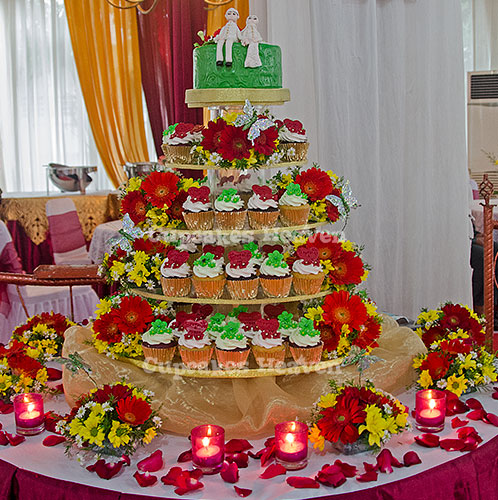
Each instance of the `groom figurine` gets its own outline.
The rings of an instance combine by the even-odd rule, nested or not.
[[[217,46],[216,57],[216,63],[219,67],[223,65],[223,46],[225,43],[225,64],[228,68],[232,66],[232,47],[233,43],[241,39],[241,33],[237,25],[237,21],[239,17],[238,11],[234,8],[230,8],[226,11],[225,16],[227,22],[221,29],[219,33],[215,38]]]

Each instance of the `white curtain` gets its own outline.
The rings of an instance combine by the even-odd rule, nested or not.
[[[470,303],[471,299],[467,205],[468,178],[466,169],[462,25],[459,0],[271,0],[267,5],[268,41],[282,46],[284,82],[291,90],[292,102],[277,113],[301,119],[306,126],[312,146],[309,158],[318,160],[322,167],[350,179],[352,187],[362,206],[354,212],[346,230],[348,238],[365,245],[364,257],[373,268],[367,281],[369,293],[382,310],[415,317],[423,306],[434,307],[446,300]]]

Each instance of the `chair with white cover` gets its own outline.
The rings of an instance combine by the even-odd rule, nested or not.
[[[46,211],[49,227],[49,231],[55,264],[91,264],[87,249],[85,240],[74,202],[69,198],[58,198],[47,201],[46,206]]]
[[[23,274],[22,268],[10,234],[4,222],[0,220],[0,343],[7,343],[16,327],[26,321],[28,317],[45,312],[56,312],[80,322],[94,314],[99,298],[91,286],[87,285],[71,287],[54,285],[58,283],[64,285],[81,284],[70,280],[46,280],[40,279],[33,275]],[[93,282],[86,279],[88,283]]]

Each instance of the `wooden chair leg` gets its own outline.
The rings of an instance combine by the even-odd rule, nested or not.
[[[71,321],[74,321],[74,311],[73,294],[73,290],[72,286],[69,286],[70,298],[70,305],[71,317]]]

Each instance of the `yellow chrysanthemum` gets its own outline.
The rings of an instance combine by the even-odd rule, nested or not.
[[[398,430],[398,426],[396,422],[396,418],[394,416],[390,416],[385,420],[386,424],[384,425],[386,425],[385,429],[391,434],[395,434]]]
[[[26,350],[26,354],[30,357],[34,359],[37,359],[40,355],[41,353],[42,352],[37,349],[29,347]]]
[[[469,334],[462,329],[459,329],[455,332],[451,332],[448,334],[448,338],[451,339],[465,339],[469,338]]]
[[[323,451],[325,443],[325,439],[324,438],[321,434],[319,429],[316,424],[314,424],[309,431],[308,437],[310,442],[312,443],[314,448]]]
[[[119,448],[120,446],[128,444],[130,440],[130,435],[131,427],[127,424],[122,424],[114,419],[112,422],[111,430],[109,431],[108,438],[110,442],[114,448]]]
[[[448,377],[446,389],[452,392],[460,397],[463,392],[467,389],[467,381],[463,375],[457,377],[455,374]]]
[[[327,408],[335,406],[336,402],[336,394],[330,393],[329,393],[325,395],[321,395],[318,404],[319,407],[323,408]]]
[[[325,274],[329,274],[334,268],[334,267],[331,261],[329,260],[320,260],[321,264],[325,273]]]
[[[225,114],[224,113],[223,120],[228,124],[232,124],[236,121],[237,117],[242,113],[238,112],[230,112]]]
[[[129,180],[127,188],[127,192],[139,190],[141,186],[142,180],[142,178],[140,177],[133,177]]]
[[[310,319],[319,323],[323,321],[323,312],[324,312],[321,306],[316,306],[318,307],[309,307],[304,315],[306,318]]]
[[[149,260],[149,256],[143,251],[136,251],[133,257],[133,259],[136,265],[144,265]]]
[[[358,430],[361,435],[365,431],[369,432],[368,441],[371,446],[375,445],[380,446],[380,440],[384,435],[384,431],[387,425],[387,422],[382,416],[380,408],[374,405],[368,405],[365,409],[366,415],[365,424],[360,426]]]
[[[420,313],[417,319],[417,323],[422,324],[429,323],[429,324],[434,322],[438,320],[440,316],[440,312],[439,312],[435,310],[427,310],[429,311],[424,311]]]
[[[136,265],[127,273],[127,277],[139,287],[141,287],[143,283],[147,282],[147,278],[150,274],[150,271],[143,265]]]
[[[155,208],[147,211],[146,216],[150,220],[152,225],[156,228],[164,227],[168,224],[169,218],[168,214],[162,209]]]
[[[148,429],[147,429],[144,436],[142,441],[143,441],[144,444],[149,444],[154,438],[157,434],[157,431],[152,427]]]
[[[113,262],[113,264],[110,269],[111,276],[115,279],[120,277],[125,274],[125,263],[117,260]]]
[[[84,431],[84,425],[82,421],[78,418],[73,418],[70,423],[69,426],[69,431],[70,435],[75,436],[76,436],[80,435],[82,430]]]
[[[361,281],[366,281],[367,278],[369,274],[369,270],[368,269],[364,269],[364,272],[362,276],[361,277]]]
[[[423,362],[423,358],[417,357],[413,359],[412,367],[416,369],[420,367]]]
[[[326,171],[326,172],[335,184],[336,181],[337,183],[338,177],[333,171]]]
[[[433,383],[432,377],[430,375],[428,370],[423,370],[421,373],[418,381],[421,387],[425,389],[431,386]]]
[[[341,335],[338,345],[337,350],[338,355],[341,356],[345,356],[350,350],[350,344],[346,336]]]
[[[497,379],[497,374],[493,365],[488,364],[484,364],[482,368],[482,374],[484,377],[488,377],[491,381],[491,382],[495,382]]]
[[[95,444],[98,446],[102,446],[105,438],[104,430],[100,427],[101,419],[95,414],[91,413],[85,421],[84,421],[79,433],[78,433],[83,439],[91,444]]]

